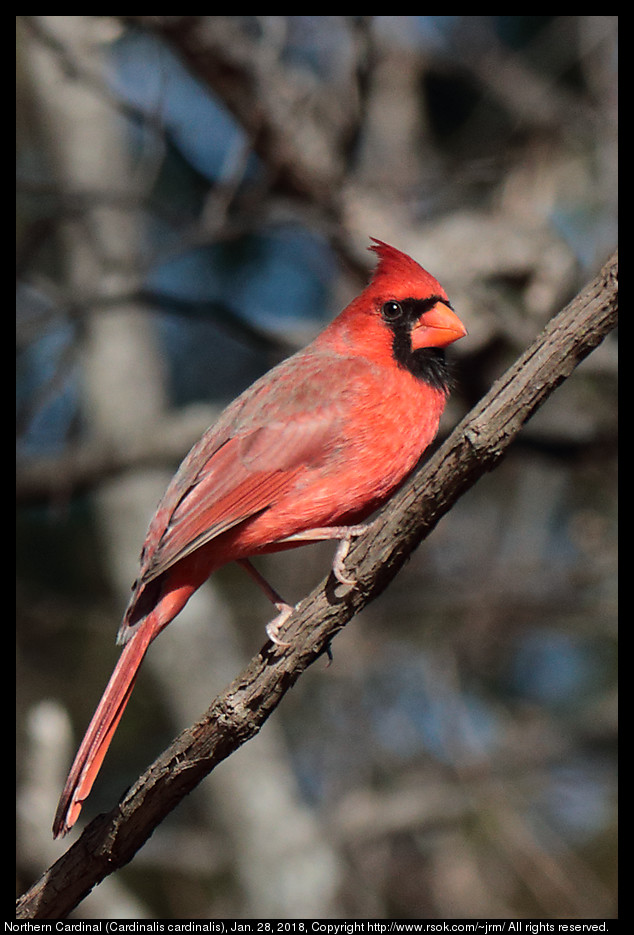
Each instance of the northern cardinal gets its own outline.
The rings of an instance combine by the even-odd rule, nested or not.
[[[279,632],[291,609],[249,562],[249,557],[324,539],[341,539],[333,565],[334,574],[345,583],[344,560],[351,537],[363,530],[362,522],[388,499],[411,472],[437,432],[448,391],[448,375],[443,348],[467,334],[440,284],[412,258],[373,237],[378,263],[369,285],[306,347],[268,372],[230,404],[185,458],[157,508],[141,552],[140,571],[117,638],[123,650],[81,744],[62,793],[53,824],[55,838],[72,828],[88,795],[129,698],[140,666],[151,641],[175,618],[189,598],[216,569],[232,561],[241,562],[280,611],[267,628],[269,639],[283,647]]]

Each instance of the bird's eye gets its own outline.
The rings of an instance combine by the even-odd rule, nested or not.
[[[381,310],[383,318],[388,322],[393,322],[398,320],[402,316],[403,312],[402,306],[397,301],[388,301],[383,305]]]

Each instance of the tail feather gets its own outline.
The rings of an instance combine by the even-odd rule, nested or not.
[[[149,645],[157,632],[151,615],[144,622],[125,646],[79,748],[58,804],[53,825],[53,833],[55,838],[67,833],[77,820],[83,804],[91,789],[132,691],[139,668]]]

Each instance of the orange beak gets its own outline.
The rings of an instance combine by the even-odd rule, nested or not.
[[[423,314],[412,330],[412,348],[416,349],[428,347],[444,347],[467,335],[467,331],[460,319],[447,305],[439,301],[433,308]]]

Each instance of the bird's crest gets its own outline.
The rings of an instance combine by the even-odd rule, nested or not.
[[[419,264],[409,256],[391,245],[372,237],[373,244],[368,249],[377,254],[379,261],[371,279],[371,287],[377,287],[382,290],[390,285],[397,284],[401,290],[409,291],[413,297],[422,291],[429,295],[433,294],[445,297],[445,292],[436,279]]]

